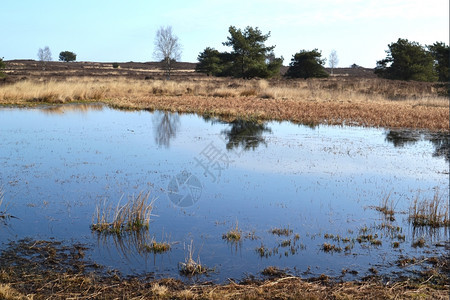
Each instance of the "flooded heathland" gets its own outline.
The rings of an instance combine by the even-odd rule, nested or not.
[[[270,267],[307,278],[323,274],[348,280],[359,279],[374,274],[389,278],[409,276],[448,251],[449,133],[340,126],[303,125],[286,122],[251,122],[247,120],[224,121],[220,119],[157,111],[119,111],[99,104],[54,106],[28,109],[0,108],[0,248],[6,249],[9,243],[25,239],[62,241],[83,246],[83,253],[92,261],[124,275],[151,274],[157,277],[173,277],[182,279],[205,278],[214,282],[223,282],[228,278],[259,276]]]

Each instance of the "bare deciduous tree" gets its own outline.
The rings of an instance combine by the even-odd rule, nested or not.
[[[178,41],[178,37],[173,34],[171,25],[166,27],[160,27],[157,32],[154,43],[155,48],[153,54],[154,58],[163,62],[166,75],[167,79],[171,80],[170,79],[171,70],[173,69],[173,63],[180,59],[182,50],[181,51],[181,46]]]
[[[49,47],[47,45],[44,49],[40,48],[37,55],[39,60],[45,62],[52,61],[52,55]]]
[[[52,61],[52,55],[49,47],[45,45],[44,49],[40,48],[39,49],[37,54],[39,61],[41,61],[43,64],[42,68],[45,70],[46,64],[47,62]]]
[[[334,68],[338,66],[339,60],[337,54],[335,50],[332,50],[332,51],[329,57],[329,65],[331,69],[331,74],[333,74],[333,72]]]

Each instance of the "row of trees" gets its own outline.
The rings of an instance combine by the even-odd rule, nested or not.
[[[279,75],[283,61],[283,57],[277,58],[274,53],[275,46],[266,46],[265,43],[270,36],[270,33],[264,34],[258,29],[249,26],[242,30],[230,25],[229,30],[230,35],[222,45],[232,47],[231,52],[220,52],[214,48],[208,47],[198,55],[199,62],[196,67],[196,71],[215,76],[231,76],[241,78],[250,78],[254,77],[267,78]],[[292,59],[288,70],[286,76],[294,78],[325,77],[329,76],[324,67],[326,60],[321,58],[321,53],[317,48],[311,51],[302,50],[294,55]],[[338,62],[337,52],[333,50],[330,56],[329,64],[332,70],[337,66]]]
[[[50,48],[47,46],[42,49],[42,48],[39,49],[37,55],[39,61],[46,62],[52,61],[52,54]],[[76,54],[70,51],[61,51],[59,55],[59,59],[60,61],[69,62],[76,61]]]
[[[230,76],[242,78],[250,78],[255,77],[268,78],[279,75],[284,58],[283,57],[277,58],[274,53],[275,46],[266,46],[265,43],[270,36],[270,33],[264,34],[258,29],[249,26],[242,30],[230,25],[229,30],[230,35],[222,45],[232,47],[232,52],[220,52],[214,48],[208,47],[198,55],[199,62],[196,67],[196,71],[215,76]],[[294,78],[325,77],[329,76],[324,67],[326,60],[321,58],[321,53],[317,48],[311,51],[302,50],[294,55],[292,59],[288,70],[286,76]],[[339,61],[336,51],[334,50],[330,53],[329,64],[332,71],[337,65]]]
[[[276,58],[273,51],[276,46],[265,46],[265,43],[270,36],[270,32],[264,35],[258,28],[247,27],[243,30],[230,26],[228,41],[221,43],[225,46],[233,47],[231,52],[220,52],[214,48],[208,47],[199,54],[196,71],[215,76],[231,76],[241,78],[250,78],[254,77],[269,78],[280,74],[283,58]],[[377,62],[375,73],[384,78],[404,80],[431,81],[449,81],[449,46],[441,42],[437,42],[432,45],[423,46],[416,42],[411,42],[405,39],[400,39],[396,42],[388,45],[387,57]],[[309,51],[303,50],[293,55],[285,76],[295,78],[325,77],[329,76],[324,67],[326,59],[321,57],[321,52],[317,49]],[[339,61],[335,49],[329,55],[329,64],[332,74]],[[351,67],[358,67],[356,64]]]
[[[398,39],[398,41],[388,45],[387,57],[377,62],[375,73],[384,78],[404,80],[429,81],[449,81],[449,61],[450,53],[449,46],[441,42],[437,42],[432,45],[423,46],[416,42],[412,42],[405,39]]]
[[[268,78],[279,75],[284,58],[275,56],[274,51],[275,46],[266,46],[265,43],[270,36],[270,32],[264,35],[259,29],[248,26],[243,30],[230,25],[229,35],[223,45],[231,48],[231,52],[222,52],[210,47],[205,48],[198,56],[198,63],[195,71],[215,76],[231,76],[241,78],[251,78],[255,77]],[[437,42],[432,45],[423,46],[416,42],[411,42],[406,39],[398,39],[398,41],[388,45],[387,57],[378,61],[374,72],[381,77],[391,79],[425,81],[449,81],[449,59],[450,55],[449,46],[441,42]],[[317,48],[310,51],[303,50],[293,55],[285,76],[295,78],[325,77],[329,76],[324,67],[326,60]],[[178,37],[173,34],[171,26],[161,27],[156,33],[153,56],[164,64],[165,73],[169,80],[174,63],[180,59],[182,50]],[[51,52],[48,46],[38,50],[38,58],[42,61],[52,61]],[[59,60],[68,62],[76,60],[76,54],[69,51],[62,51],[59,56]],[[339,61],[335,49],[329,55],[329,64],[332,74]],[[351,67],[360,67],[355,64]]]

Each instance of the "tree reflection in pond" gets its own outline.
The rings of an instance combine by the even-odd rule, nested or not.
[[[386,134],[386,141],[390,142],[396,147],[403,147],[407,145],[411,145],[421,140],[421,136],[420,132],[407,130],[389,130]]]
[[[263,135],[265,133],[270,133],[273,131],[263,123],[258,123],[249,121],[241,120],[236,120],[230,123],[231,129],[223,130],[222,132],[226,137],[227,141],[226,148],[230,150],[241,147],[245,150],[254,150],[261,144],[266,145],[265,139]]]
[[[449,140],[450,135],[447,133],[436,133],[424,132],[409,130],[389,130],[386,134],[386,141],[392,143],[396,147],[403,147],[407,145],[412,145],[422,140],[431,142],[435,148],[434,150],[433,157],[444,157],[447,161],[450,160],[450,138]]]
[[[450,159],[450,135],[448,134],[443,134],[438,136],[436,135],[434,136],[429,139],[433,145],[435,149],[434,153],[433,154],[434,157],[445,157],[448,162]]]
[[[161,112],[155,112],[153,117],[153,121],[155,134],[155,142],[160,146],[164,146],[169,149],[171,139],[175,138],[177,131],[179,127],[180,123],[179,115],[177,113]]]

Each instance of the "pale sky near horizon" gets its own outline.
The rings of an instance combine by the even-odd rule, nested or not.
[[[0,56],[6,60],[19,59],[37,59],[38,49],[49,45],[54,60],[58,60],[59,52],[67,50],[77,53],[77,61],[118,62],[134,61],[139,62],[154,61],[153,54],[155,32],[161,26],[171,25],[182,46],[181,61],[196,62],[198,54],[209,46],[224,52],[232,50],[221,43],[226,41],[230,24],[242,29],[248,26],[258,27],[263,33],[272,32],[265,45],[275,45],[275,55],[284,57],[284,65],[288,65],[293,54],[303,49],[310,50],[317,48],[322,51],[323,57],[328,58],[331,51],[335,48],[339,59],[338,67],[347,67],[354,63],[366,67],[375,67],[376,61],[385,58],[388,44],[403,38],[426,45],[439,41],[449,44],[449,0],[306,0],[302,1],[288,0],[239,0],[220,1],[206,0],[182,1],[178,0],[153,1],[149,0],[80,0],[76,1],[34,0],[1,0],[2,24],[0,50]]]

